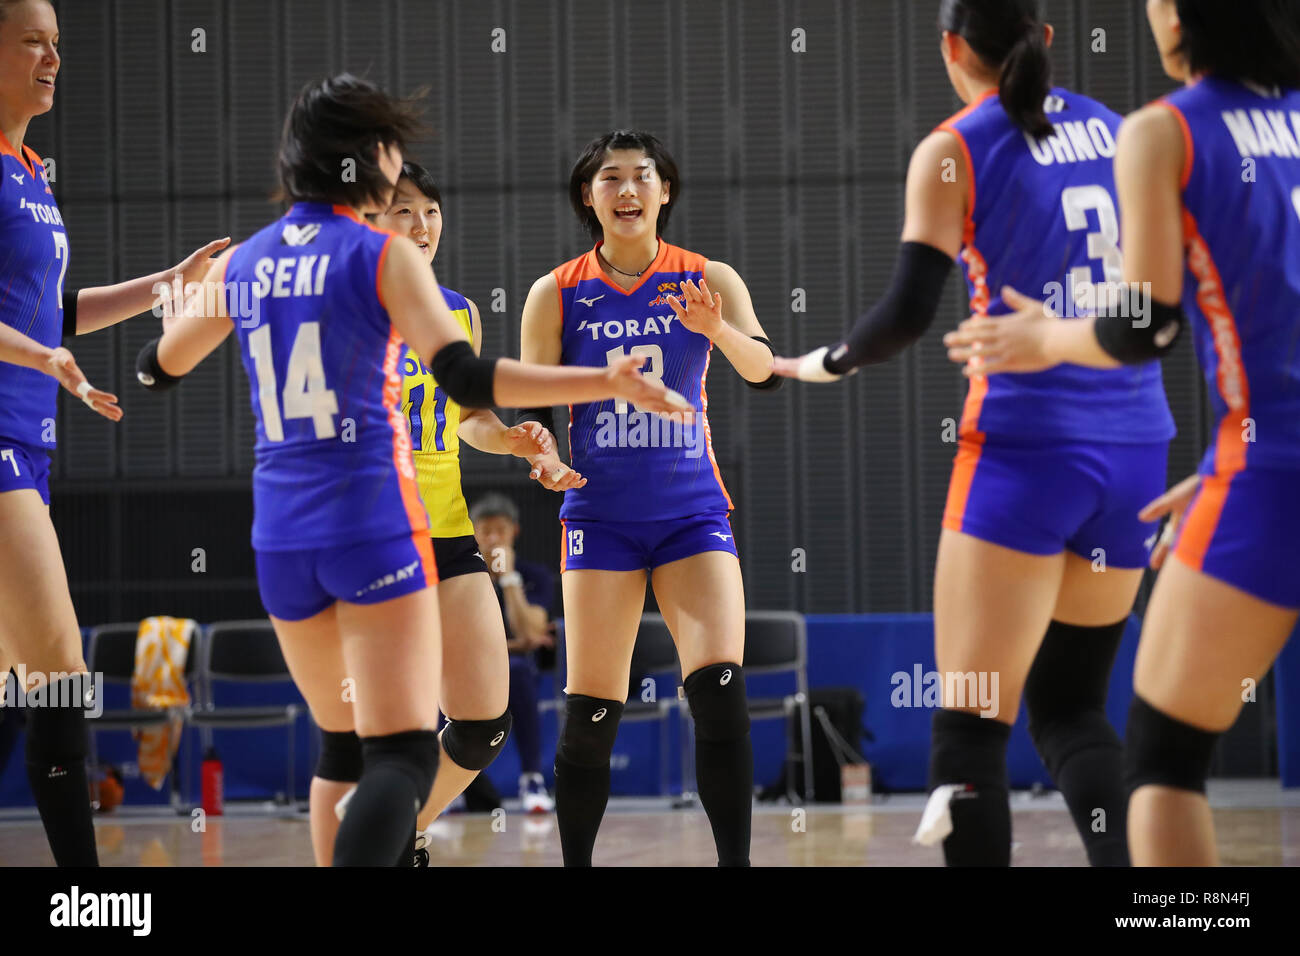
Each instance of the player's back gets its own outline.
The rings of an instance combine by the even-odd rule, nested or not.
[[[938,127],[957,136],[969,158],[971,177],[967,220],[961,259],[971,296],[971,311],[995,315],[1011,312],[999,292],[1006,285],[1033,297],[1044,297],[1057,313],[1070,317],[1093,314],[1097,283],[1121,281],[1120,230],[1112,164],[1120,117],[1095,100],[1055,87],[1044,104],[1055,132],[1037,140],[1015,127],[993,91]],[[1066,364],[1042,372],[973,378],[963,416],[962,431],[1050,439],[1140,443],[1167,440],[1175,434],[1157,362],[1111,370],[1090,369]]]
[[[68,239],[58,207],[47,183],[39,156],[24,145],[21,158],[0,132],[0,234],[4,248],[0,260],[0,322],[52,349],[59,345],[62,335],[62,288],[68,262]],[[54,446],[54,419],[56,411],[57,381],[37,370],[0,362],[0,438],[37,448]]]
[[[409,432],[399,410],[403,344],[379,298],[378,277],[392,234],[369,226],[347,207],[298,202],[286,216],[255,234],[230,255],[224,278],[228,291],[253,305],[251,317],[231,308],[257,423],[253,545],[260,550],[293,550],[382,538],[429,527],[415,484]]]
[[[1194,320],[1196,346],[1220,425],[1202,467],[1206,471],[1235,471],[1247,465],[1300,468],[1300,90],[1265,90],[1222,79],[1208,77],[1163,99],[1181,120],[1187,153],[1183,179],[1184,237],[1188,250],[1182,307]]]

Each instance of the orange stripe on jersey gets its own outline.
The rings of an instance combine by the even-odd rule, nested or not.
[[[937,129],[951,134],[957,139],[966,161],[968,177],[967,201],[964,219],[961,258],[967,267],[966,272],[973,288],[969,306],[975,315],[987,316],[991,297],[987,282],[987,263],[975,244],[976,225],[973,218],[976,201],[976,180],[972,157],[965,136],[952,125],[997,92],[992,89],[941,125]],[[959,431],[960,435],[978,435],[981,442],[983,438],[976,428],[988,388],[987,376],[971,377],[967,396],[963,406],[962,420]]]
[[[1188,268],[1198,282],[1196,299],[1209,326],[1218,360],[1217,379],[1218,390],[1228,409],[1220,422],[1216,443],[1215,472],[1220,475],[1240,471],[1246,464],[1247,444],[1242,434],[1244,420],[1250,417],[1250,392],[1248,378],[1242,358],[1241,342],[1235,317],[1227,302],[1221,277],[1208,245],[1200,234],[1196,220],[1190,211],[1184,208],[1183,225]]]
[[[436,560],[432,544],[432,539],[426,531],[417,531],[412,535],[412,539],[424,569],[426,586],[435,587],[439,582]]]
[[[961,442],[955,458],[941,527],[955,531],[962,531],[964,515],[977,467],[983,448],[983,434],[977,434]]]
[[[706,449],[715,477],[727,503],[729,511],[734,509],[734,504],[726,489],[712,448],[711,431],[708,421],[707,414],[708,405],[707,392],[705,385],[713,345],[711,341],[706,352],[706,360],[700,383],[702,415],[706,442]]]
[[[1226,475],[1206,476],[1194,502],[1187,512],[1174,552],[1176,557],[1194,570],[1200,571],[1210,544],[1220,521],[1234,472]]]
[[[1180,125],[1182,133],[1185,153],[1183,166],[1180,181],[1180,189],[1185,190],[1191,177],[1195,152],[1194,144],[1189,125],[1184,115],[1176,105],[1166,101],[1156,101],[1155,105],[1168,109],[1176,118]]]
[[[562,532],[560,569],[562,574],[566,569],[568,544],[567,531],[567,522],[561,518]]]
[[[22,154],[15,148],[4,133],[0,131],[0,155],[10,155],[15,157],[34,178],[36,174],[32,162],[44,166],[39,157],[30,148],[24,145]]]
[[[403,379],[398,369],[405,346],[399,332],[390,326],[390,335],[385,350],[383,397],[393,435],[393,462],[398,478],[401,497],[411,530],[428,536],[429,523],[428,516],[419,494],[409,429],[400,407]]]

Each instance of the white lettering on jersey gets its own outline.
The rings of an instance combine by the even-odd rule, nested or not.
[[[1034,160],[1041,166],[1056,164],[1094,161],[1100,158],[1109,159],[1114,158],[1116,145],[1112,133],[1103,120],[1096,116],[1085,121],[1073,120],[1053,124],[1054,134],[1037,140],[1028,134],[1024,134]]]
[[[253,293],[258,298],[272,297],[281,298],[323,295],[324,283],[330,259],[329,255],[310,254],[291,258],[274,259],[269,257],[260,258],[254,265],[254,280]]]
[[[20,197],[20,209],[27,209],[31,214],[34,221],[60,226],[64,225],[58,206],[38,203],[28,203],[24,197]]]
[[[1284,158],[1300,158],[1300,111],[1289,111],[1290,126],[1288,126],[1288,114],[1280,110],[1239,109],[1222,111],[1221,115],[1242,158],[1276,156]]]
[[[649,316],[642,320],[630,319],[625,321],[613,320],[602,322],[585,322],[577,329],[582,332],[584,325],[594,342],[603,338],[610,339],[639,338],[649,335],[667,334],[670,330],[670,326],[676,317],[671,315]]]

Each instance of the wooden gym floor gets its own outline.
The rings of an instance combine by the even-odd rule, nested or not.
[[[122,809],[96,818],[101,863],[106,866],[305,866],[313,864],[306,813],[239,806],[223,817],[207,819],[205,832],[193,832],[190,818],[163,811]],[[754,810],[752,862],[757,866],[933,866],[941,863],[939,851],[910,843],[925,801],[922,794],[876,797],[871,807],[813,806],[801,815],[788,806],[759,805]],[[1282,791],[1276,781],[1212,781],[1210,791],[1223,864],[1257,866],[1300,866],[1300,790]],[[707,820],[699,808],[673,809],[667,800],[612,799],[595,851],[597,866],[711,866],[716,862]],[[496,814],[449,814],[440,821],[432,852],[434,866],[558,866],[562,862],[554,815],[527,817],[514,811]],[[1014,864],[1024,866],[1083,866],[1087,862],[1059,793],[1013,793]],[[31,811],[4,811],[0,816],[0,866],[52,866],[41,826]]]

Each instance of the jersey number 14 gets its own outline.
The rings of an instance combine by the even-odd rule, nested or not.
[[[271,327],[265,324],[249,335],[249,353],[253,360],[264,432],[270,442],[284,441],[283,419],[312,418],[316,439],[332,439],[337,435],[334,418],[339,411],[336,394],[326,386],[321,350],[319,322],[304,322],[299,326],[290,354],[283,394],[283,418],[280,409],[280,397],[272,354]]]

